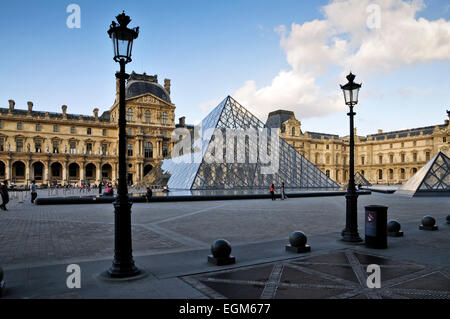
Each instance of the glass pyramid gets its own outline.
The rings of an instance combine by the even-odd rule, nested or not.
[[[396,194],[412,196],[437,196],[441,195],[446,196],[450,196],[450,158],[443,153],[439,152],[407,182],[396,191]]]
[[[284,183],[286,188],[313,189],[338,189],[339,185],[333,181],[286,142],[274,131],[266,129],[264,124],[236,101],[228,96],[204,118],[201,124],[202,137],[194,141],[193,146],[194,151],[175,158],[164,160],[162,167],[163,171],[171,175],[168,184],[168,188],[175,189],[207,190],[220,189],[249,189],[268,188],[273,183],[278,186]],[[245,135],[244,140],[229,134],[230,132],[255,132],[255,136]],[[234,148],[234,152],[227,153],[227,138]],[[269,170],[277,163],[275,170]],[[221,161],[212,161],[213,157]]]
[[[355,177],[354,175],[355,185],[368,186],[372,186],[372,185],[360,172],[356,172]]]

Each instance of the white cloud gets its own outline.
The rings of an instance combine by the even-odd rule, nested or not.
[[[438,60],[450,60],[450,22],[442,19],[432,21],[422,18],[416,18],[417,13],[425,7],[422,1],[381,0],[376,2],[367,0],[336,0],[322,8],[325,19],[312,21],[301,24],[292,23],[290,31],[284,26],[280,26],[275,29],[281,36],[280,44],[285,52],[290,69],[281,71],[275,76],[270,85],[258,88],[255,82],[249,79],[233,96],[242,104],[263,120],[271,110],[282,108],[295,111],[298,118],[305,118],[324,115],[345,108],[338,89],[329,91],[319,86],[318,80],[334,79],[336,75],[330,71],[330,67],[338,67],[342,72],[339,76],[340,82],[345,82],[344,76],[350,69],[357,73],[359,81],[366,80],[375,73],[388,73],[400,68]],[[380,9],[380,28],[370,29],[367,24],[368,16],[367,7],[374,3],[378,4]]]

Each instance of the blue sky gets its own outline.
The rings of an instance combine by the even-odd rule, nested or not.
[[[439,124],[446,118],[445,110],[450,108],[449,76],[450,72],[450,53],[447,34],[442,35],[450,21],[449,1],[426,1],[414,18],[420,28],[419,17],[435,25],[440,18],[444,26],[436,35],[439,39],[435,45],[444,50],[439,56],[423,53],[410,63],[408,56],[394,53],[379,63],[388,67],[384,71],[370,70],[371,60],[356,57],[350,65],[326,57],[326,61],[303,59],[294,63],[287,58],[304,47],[301,36],[295,37],[294,26],[305,32],[304,26],[327,20],[328,32],[337,25],[329,23],[338,12],[330,5],[330,1],[267,0],[193,1],[63,1],[59,0],[19,1],[2,3],[3,18],[0,22],[3,46],[0,55],[2,75],[0,79],[0,107],[8,107],[8,99],[15,99],[17,108],[26,109],[26,101],[33,101],[35,110],[60,112],[63,104],[68,105],[68,113],[91,114],[96,106],[102,111],[108,110],[114,100],[115,79],[114,74],[118,67],[112,60],[112,46],[106,32],[113,18],[124,9],[133,20],[130,26],[140,26],[141,32],[134,45],[133,60],[126,70],[158,75],[161,84],[166,77],[172,80],[172,100],[176,105],[176,117],[186,116],[189,123],[198,122],[214,104],[230,94],[265,122],[268,111],[281,108],[294,110],[304,130],[347,135],[348,121],[345,110],[339,108],[335,94],[341,94],[338,85],[346,83],[343,75],[350,67],[363,84],[356,122],[359,135],[375,133],[376,129],[393,130]],[[298,96],[288,99],[289,91],[278,90],[274,81],[285,70],[293,79],[306,82],[311,78],[315,85],[305,86],[298,82]],[[81,7],[81,29],[70,29],[66,26],[67,6],[73,3]],[[414,34],[405,34],[405,47],[418,48],[410,54],[422,50],[413,39]],[[336,36],[349,43],[359,34],[345,31]],[[353,48],[356,52],[370,42],[361,42]],[[252,81],[254,89],[244,90],[247,81]],[[302,99],[313,89],[317,89],[310,99]],[[314,70],[298,71],[316,63]],[[327,45],[335,39],[333,35],[325,40]],[[317,71],[321,65],[326,65],[326,70]],[[273,98],[260,100],[269,93]],[[286,32],[279,31],[282,24]],[[288,44],[282,45],[283,37]]]

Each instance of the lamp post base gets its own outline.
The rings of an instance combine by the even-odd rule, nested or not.
[[[117,264],[113,262],[113,264],[109,270],[107,272],[108,277],[113,278],[128,278],[135,277],[141,275],[141,270],[137,268],[134,264],[130,265],[125,265]]]
[[[342,238],[340,239],[345,242],[356,243],[364,242],[362,241],[364,240],[360,237],[358,232],[351,232],[344,230],[343,230],[341,234]]]

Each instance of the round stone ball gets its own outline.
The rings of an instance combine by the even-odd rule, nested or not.
[[[0,266],[0,283],[3,279],[3,275],[4,277],[3,270]]]
[[[422,218],[422,225],[425,226],[430,227],[434,226],[436,222],[434,218],[430,216],[426,216]]]
[[[307,237],[303,232],[299,231],[294,231],[294,232],[290,234],[289,240],[290,244],[294,247],[303,247],[306,245],[307,241]]]
[[[231,245],[227,240],[223,239],[218,239],[212,244],[211,249],[211,251],[212,255],[216,258],[227,258],[230,256],[232,249]]]
[[[393,221],[389,221],[387,225],[387,231],[395,233],[395,232],[399,232],[401,228],[401,226],[399,222],[395,220],[391,220]]]

